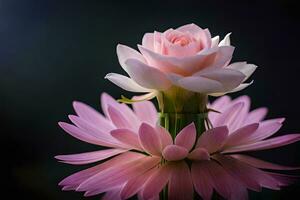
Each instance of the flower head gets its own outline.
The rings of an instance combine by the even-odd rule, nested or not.
[[[243,155],[227,155],[227,153],[266,149],[282,146],[300,140],[300,134],[295,134],[266,139],[277,131],[282,123],[281,119],[262,121],[266,111],[265,109],[258,109],[249,113],[249,99],[244,97],[231,101],[228,96],[217,100],[210,106],[223,112],[219,114],[212,114],[210,118],[215,127],[204,132],[200,137],[196,139],[196,129],[193,123],[181,130],[173,141],[168,131],[157,124],[157,118],[155,108],[151,102],[141,102],[133,104],[133,111],[126,105],[118,103],[106,94],[102,96],[102,108],[105,116],[84,104],[75,102],[74,107],[78,116],[70,115],[70,120],[75,124],[60,123],[61,127],[73,136],[83,141],[110,148],[97,151],[79,154],[56,156],[60,161],[71,164],[84,164],[105,161],[91,168],[76,173],[64,179],[60,184],[66,190],[84,191],[86,196],[105,193],[103,199],[127,199],[137,194],[140,199],[155,199],[167,184],[169,199],[180,199],[185,200],[192,199],[195,191],[204,199],[210,199],[214,190],[227,199],[247,199],[247,189],[260,191],[262,187],[277,189],[292,182],[296,178],[289,176],[271,172],[266,172],[260,169],[283,170],[291,170],[295,168],[280,166]]]
[[[169,29],[164,32],[147,33],[143,36],[142,45],[138,45],[139,52],[122,44],[117,46],[117,53],[121,66],[128,74],[130,78],[119,74],[111,73],[105,77],[122,88],[129,91],[136,92],[144,92],[152,94],[149,98],[155,95],[155,91],[165,91],[177,87],[190,91],[205,94],[215,95],[215,96],[230,92],[234,92],[243,89],[249,85],[249,83],[243,83],[255,70],[257,66],[244,62],[240,62],[229,64],[231,60],[234,48],[230,43],[230,34],[227,34],[223,40],[219,43],[219,36],[212,38],[208,29],[203,29],[194,24],[188,24],[175,29]]]

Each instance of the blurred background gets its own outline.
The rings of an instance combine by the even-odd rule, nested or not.
[[[171,27],[175,28],[188,23],[195,23],[204,28],[209,28],[212,34],[223,36],[232,31],[232,43],[236,48],[233,61],[247,61],[259,66],[252,78],[256,81],[247,89],[232,96],[246,94],[252,97],[253,107],[266,106],[271,109],[267,117],[287,117],[285,124],[278,134],[300,132],[299,57],[299,6],[291,0],[255,1],[201,0],[191,1],[136,1],[36,0],[0,0],[0,97],[1,145],[5,150],[1,164],[6,168],[1,172],[8,176],[7,181],[2,181],[5,185],[5,193],[9,194],[11,200],[15,197],[27,197],[31,199],[83,199],[82,194],[73,192],[62,192],[57,184],[64,177],[87,166],[71,166],[56,162],[53,157],[58,154],[78,153],[97,149],[97,147],[80,142],[62,131],[57,125],[57,121],[67,121],[67,115],[73,113],[72,100],[81,100],[99,109],[99,96],[104,90],[116,98],[122,94],[132,96],[103,78],[109,72],[124,73],[118,63],[115,49],[118,42],[135,48],[145,32],[163,31]],[[281,149],[256,153],[261,158],[287,165],[300,165],[300,142]],[[251,199],[291,199],[294,194],[300,196],[299,182],[278,192],[264,189],[262,193],[250,193]],[[86,199],[100,199],[98,197]]]

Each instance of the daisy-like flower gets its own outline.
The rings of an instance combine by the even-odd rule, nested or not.
[[[158,199],[163,188],[168,187],[168,199],[180,199],[184,200],[193,199],[194,191],[204,199],[210,199],[214,190],[226,199],[247,199],[247,188],[259,192],[262,187],[277,189],[290,183],[295,178],[285,175],[262,171],[261,169],[284,170],[296,169],[277,165],[241,155],[225,155],[226,153],[268,149],[286,145],[300,140],[300,134],[293,134],[266,139],[278,130],[282,123],[281,119],[262,121],[267,110],[263,109],[255,110],[249,113],[250,100],[245,96],[232,101],[228,97],[224,97],[214,102],[210,107],[223,112],[219,114],[214,114],[210,116],[214,128],[207,130],[196,139],[196,129],[193,123],[187,126],[179,132],[174,140],[166,129],[162,128],[156,123],[157,119],[155,108],[151,102],[141,102],[133,104],[133,111],[126,105],[118,103],[104,93],[102,97],[102,107],[105,117],[86,105],[75,101],[74,106],[77,115],[69,117],[74,124],[60,123],[61,127],[73,136],[84,141],[109,148],[93,152],[71,155],[64,155],[55,157],[63,162],[71,164],[86,164],[106,160],[96,166],[76,173],[63,180],[60,184],[64,190],[84,191],[86,196],[104,193],[103,199],[127,199],[137,194],[140,199]]]
[[[156,96],[158,91],[167,91],[174,88],[181,88],[193,92],[217,96],[222,94],[241,90],[251,84],[245,82],[256,69],[255,65],[244,62],[238,62],[230,64],[231,59],[235,48],[230,43],[230,34],[227,34],[223,40],[219,42],[219,36],[212,37],[208,29],[203,29],[194,24],[188,24],[175,29],[169,29],[163,32],[146,33],[143,38],[141,45],[138,45],[139,52],[125,45],[117,45],[117,53],[120,64],[129,77],[113,73],[108,74],[106,78],[125,90],[135,92],[150,93],[143,98],[150,98]]]

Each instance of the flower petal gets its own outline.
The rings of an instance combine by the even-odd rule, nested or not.
[[[222,127],[213,128],[206,131],[200,136],[197,142],[196,147],[197,148],[202,147],[200,148],[205,148],[209,153],[213,153],[217,151],[221,148],[222,148],[225,143],[226,139],[228,135],[228,128],[225,126],[220,126]]]
[[[170,161],[177,161],[182,160],[187,157],[188,153],[187,149],[183,147],[176,145],[169,145],[165,147],[162,153],[163,156],[165,160]]]
[[[224,38],[221,42],[220,40],[219,46],[230,46],[231,45],[230,41],[230,37],[231,33],[228,33]]]
[[[136,102],[132,104],[133,108],[134,111],[136,115],[137,115],[141,122],[146,122],[154,126],[157,122],[158,120],[158,116],[157,111],[153,103],[149,101],[144,101],[140,102]]]
[[[145,150],[147,152],[153,155],[157,155],[160,156],[161,154],[161,147],[162,149],[161,141],[157,132],[153,127],[143,122],[139,129],[139,139],[140,143]]]
[[[145,62],[145,60],[141,54],[137,51],[129,47],[124,45],[118,44],[117,47],[117,54],[119,62],[123,69],[127,72],[128,72],[126,63],[124,62],[128,59],[134,59],[138,60],[142,62]]]
[[[269,162],[252,157],[245,155],[239,154],[230,155],[230,156],[238,160],[248,164],[256,168],[264,169],[279,170],[299,170],[300,168],[300,167],[292,167],[280,165]]]
[[[110,73],[105,76],[106,80],[107,79],[114,83],[114,84],[127,91],[134,92],[149,92],[152,91],[139,85],[136,82],[129,78],[125,76],[118,74],[114,73]]]
[[[173,144],[173,140],[169,132],[163,127],[159,125],[157,125],[156,128],[158,134],[160,138],[162,146],[162,148],[163,150],[166,146],[171,145]]]
[[[124,152],[128,150],[120,149],[106,149],[108,150],[103,150],[91,152],[77,154],[65,155],[59,155],[54,157],[64,163],[72,164],[76,165],[87,164],[103,160],[116,155]]]
[[[257,123],[263,120],[267,114],[268,110],[267,108],[260,108],[253,110],[249,113],[248,114],[244,122],[245,125],[253,123]]]
[[[174,200],[192,200],[193,198],[193,186],[190,171],[188,166],[185,161],[181,161],[181,162],[174,164],[172,168],[172,172],[171,172],[169,181],[168,186],[168,198]]]
[[[116,139],[122,143],[125,144],[124,147],[125,149],[127,145],[129,148],[133,148],[138,150],[142,150],[142,148],[139,142],[138,135],[130,130],[126,129],[116,129],[111,131],[111,135]]]
[[[266,140],[260,141],[252,144],[248,144],[230,148],[225,150],[224,153],[233,153],[238,152],[253,151],[257,151],[262,150],[271,149],[283,146],[296,142],[300,140],[300,134],[290,134],[286,135],[280,136]]]
[[[210,156],[206,149],[202,148],[197,148],[193,150],[188,156],[189,159],[194,160],[210,160]]]
[[[154,34],[152,33],[148,33],[144,34],[142,41],[142,46],[144,46],[149,49],[153,51],[154,49]]]
[[[218,92],[223,90],[223,87],[221,83],[217,81],[203,77],[198,77],[193,76],[189,77],[183,78],[178,81],[178,86],[182,87],[183,88],[194,92],[205,93],[211,93]]]
[[[182,129],[178,134],[175,139],[175,144],[179,146],[183,147],[187,149],[187,151],[190,151],[194,145],[195,144],[196,136],[196,128],[194,123],[192,123]]]
[[[257,66],[252,64],[248,64],[245,62],[236,62],[238,63],[233,63],[227,66],[227,68],[240,71],[242,73],[246,76],[245,77],[243,81],[247,80],[254,72],[256,70]]]
[[[167,183],[168,182],[171,170],[169,165],[164,165],[160,167],[154,172],[154,173],[147,181],[144,186],[142,193],[143,200],[144,199],[150,199],[153,197],[157,196]]]
[[[149,89],[164,90],[168,89],[171,85],[165,74],[157,69],[149,66],[138,60],[133,59],[129,59],[125,61],[125,62],[128,67],[128,73],[133,80],[137,82],[141,86]]]

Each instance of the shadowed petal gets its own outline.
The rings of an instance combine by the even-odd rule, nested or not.
[[[192,123],[182,129],[178,134],[175,139],[175,144],[185,148],[189,151],[191,150],[195,143],[196,137],[196,128],[194,123]]]
[[[181,163],[177,163],[172,166],[172,172],[171,172],[169,181],[168,186],[168,198],[174,200],[192,200],[193,198],[193,186],[189,167],[188,166],[184,161],[179,162]]]
[[[139,130],[139,139],[140,143],[145,150],[147,152],[153,155],[161,155],[161,147],[162,149],[161,141],[158,134],[154,128],[149,125],[145,123],[142,123]]]
[[[193,150],[188,156],[189,159],[194,160],[210,160],[210,156],[206,149],[202,148],[197,148]]]
[[[146,122],[154,126],[157,122],[158,120],[158,116],[157,111],[153,103],[149,101],[144,101],[142,102],[136,102],[132,104],[133,108],[133,109],[135,113],[142,122]]]
[[[164,158],[165,159],[169,161],[176,161],[184,159],[186,156],[187,158],[188,153],[187,149],[183,147],[176,145],[169,145],[165,147],[162,153],[162,154]]]
[[[106,149],[108,150],[103,150],[91,152],[77,154],[65,155],[59,155],[54,157],[64,163],[72,164],[76,165],[87,164],[103,160],[116,155],[124,152],[128,150],[120,149]]]
[[[221,148],[222,148],[225,143],[226,139],[228,135],[228,130],[226,126],[221,126],[223,127],[219,127],[211,129],[210,129],[203,133],[199,138],[196,145],[196,148],[200,148],[199,147],[207,149],[207,150],[209,153],[213,153],[217,151]]]

